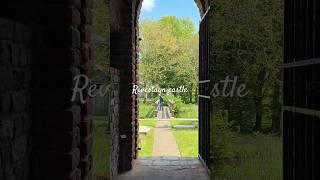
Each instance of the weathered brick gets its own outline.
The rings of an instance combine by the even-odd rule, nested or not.
[[[7,41],[5,41],[1,40],[0,43],[0,64],[3,65],[9,65],[11,61],[11,47],[9,42]]]
[[[92,157],[89,155],[85,156],[87,157],[82,158],[80,162],[79,167],[81,169],[81,173],[82,179],[85,179],[89,174],[92,167]]]
[[[57,131],[56,131],[52,129],[36,129],[34,132],[35,136],[33,140],[36,144],[43,149],[47,149],[65,151],[65,152],[69,151],[74,148],[79,144],[80,140],[80,131],[78,127],[74,127],[72,131],[65,132]]]
[[[1,67],[0,68],[0,83],[1,81],[0,91],[3,90],[7,90],[12,88],[13,84],[13,79],[12,70],[11,68]]]
[[[80,130],[80,133],[81,137],[86,136],[90,136],[92,133],[93,128],[92,123],[92,119],[88,120],[82,121],[79,123]]]
[[[15,129],[14,134],[14,138],[18,138],[26,134],[28,134],[28,130],[30,129],[31,125],[30,118],[28,113],[22,113],[18,115],[17,116],[14,120],[14,125]]]
[[[38,120],[35,126],[39,129],[52,129],[56,131],[63,131],[61,132],[68,131],[72,131],[75,126],[79,123],[81,118],[80,115],[80,110],[81,112],[80,106],[72,106],[71,108],[65,109],[59,109],[49,108],[39,109],[39,110],[37,114],[37,120]]]
[[[69,25],[79,25],[81,22],[81,18],[79,10],[76,7],[72,6],[58,6],[54,7],[50,6],[46,6],[40,9],[39,9],[42,16],[40,17],[41,23],[48,24],[46,25],[50,25],[53,27]]]
[[[42,166],[38,169],[42,172],[40,173],[44,173],[53,174],[51,173],[69,175],[69,173],[74,172],[79,164],[80,160],[80,152],[78,148],[76,148],[71,151],[66,153],[65,152],[57,151],[41,151],[37,152],[36,163],[37,163]]]
[[[3,116],[2,118],[1,116],[0,127],[0,139],[3,140],[11,140],[13,138],[14,132],[14,120],[15,116]]]
[[[28,63],[27,50],[26,46],[22,45],[14,44],[12,46],[12,65],[19,66],[23,66],[27,64]]]
[[[94,3],[93,0],[82,0],[82,7],[85,8],[89,8],[89,9],[93,8]]]
[[[81,158],[85,158],[88,154],[90,154],[92,148],[93,138],[92,136],[88,136],[86,137],[81,137],[79,147],[81,154]]]
[[[19,69],[13,69],[12,72],[14,82],[13,83],[13,88],[16,89],[20,89],[25,88],[29,85],[30,85],[31,80],[30,73],[29,75],[26,68],[22,69],[18,68]]]
[[[91,35],[92,33],[91,26],[87,25],[83,25],[80,27],[81,37],[82,42],[86,42],[87,43],[91,42]]]
[[[3,40],[11,40],[13,39],[14,27],[14,22],[10,20],[4,18],[0,18],[0,39]]]
[[[4,113],[3,114],[10,112],[11,108],[11,101],[10,94],[8,93],[4,93],[0,94],[0,113]]]
[[[30,43],[31,41],[31,34],[32,34],[30,30],[26,25],[19,23],[15,23],[14,34],[14,41],[17,42],[21,42]]]
[[[28,151],[27,147],[28,149],[27,143],[28,145],[28,138],[27,136],[23,136],[21,137],[20,137],[16,139],[15,140],[12,147],[12,157],[14,162],[15,162],[24,158],[27,156]]]
[[[11,97],[12,101],[11,100],[12,106],[12,111],[15,112],[19,112],[23,111],[27,109],[26,105],[27,101],[26,93],[22,91],[16,91],[11,93]]]
[[[93,13],[92,9],[82,9],[81,12],[81,18],[82,24],[87,24],[91,25],[93,20]]]

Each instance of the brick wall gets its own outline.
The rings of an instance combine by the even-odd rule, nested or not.
[[[132,20],[134,15],[134,10],[133,1],[116,1],[111,1],[112,19],[118,19],[118,21],[111,21],[110,29],[111,29],[110,43],[111,57],[111,66],[118,69],[120,73],[120,81],[121,83],[119,93],[120,98],[119,119],[119,133],[121,137],[119,143],[120,148],[119,151],[119,172],[130,170],[132,167],[132,160],[135,155],[135,119],[136,121],[135,109],[136,98],[132,94],[132,89],[133,85],[136,81],[135,68],[136,65],[135,60],[135,37],[134,24]]]
[[[111,68],[110,67],[111,81],[110,103],[109,105],[110,109],[109,110],[110,127],[111,135],[111,155],[110,153],[111,159],[111,171],[110,169],[111,175],[111,179],[112,179],[117,176],[118,172],[118,168],[119,150],[119,79],[119,72],[117,69]]]
[[[0,18],[0,99],[0,179],[27,179],[30,171],[29,164],[29,159],[31,146],[30,131],[31,124],[30,111],[30,100],[31,90],[30,86],[31,82],[31,68],[32,60],[31,41],[32,33],[29,27],[20,23],[6,19]]]

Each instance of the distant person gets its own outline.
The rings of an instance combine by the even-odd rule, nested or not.
[[[159,95],[159,106],[161,112],[163,109],[163,99],[161,95]]]

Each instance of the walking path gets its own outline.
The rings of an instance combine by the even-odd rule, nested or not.
[[[208,180],[210,179],[206,170],[203,166],[198,159],[190,158],[168,157],[158,157],[156,158],[141,158],[134,161],[133,168],[131,171],[125,173],[118,176],[115,180]]]
[[[210,180],[207,171],[198,159],[194,158],[182,158],[179,151],[176,141],[171,129],[170,124],[170,115],[168,107],[164,107],[163,111],[158,111],[158,119],[155,130],[153,150],[153,158],[140,158],[134,161],[132,170],[128,172],[119,175],[115,180]]]
[[[181,156],[179,150],[179,149],[174,136],[171,130],[169,112],[168,114],[169,108],[165,107],[164,106],[163,111],[158,111],[158,119],[155,130],[154,138],[153,151],[152,156],[156,157],[163,156],[168,156],[179,157]]]
[[[170,111],[168,107],[163,107],[163,110],[162,111],[158,111],[157,114],[157,119],[160,120],[166,120],[170,119]]]

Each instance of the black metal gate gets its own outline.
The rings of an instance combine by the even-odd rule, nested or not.
[[[198,97],[199,109],[199,158],[206,164],[209,169],[210,166],[210,103],[211,105],[210,98],[210,93],[209,86],[210,88],[209,63],[209,24],[209,17],[208,13],[210,9],[210,7],[201,20],[199,33],[200,37],[199,48],[199,93]]]
[[[315,180],[320,179],[320,173],[319,169],[320,161],[320,87],[320,0],[285,0],[285,24],[284,61],[284,99],[283,114],[284,162],[284,179],[289,180]]]

